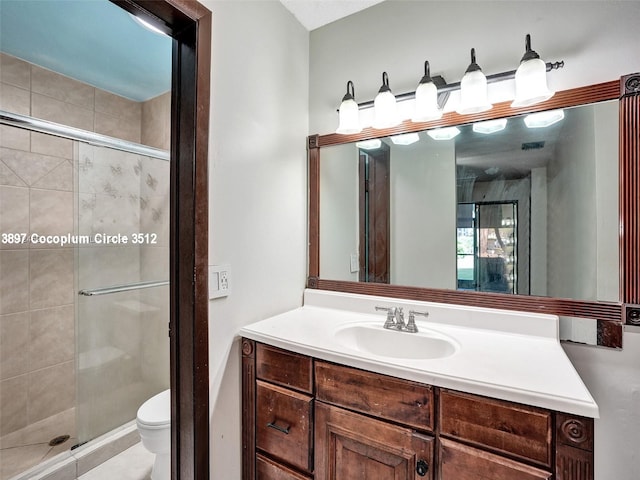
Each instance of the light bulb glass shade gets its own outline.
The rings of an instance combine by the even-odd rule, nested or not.
[[[503,118],[504,119],[499,119],[480,122],[474,123],[472,128],[474,132],[485,134],[490,134],[498,132],[505,129],[507,123],[507,119]]]
[[[528,115],[524,118],[525,125],[529,128],[543,128],[548,127],[554,124],[559,122],[564,119],[564,110],[558,109],[559,110],[546,111],[532,114]]]
[[[359,121],[359,107],[354,99],[343,100],[339,108],[339,125],[336,131],[339,134],[355,134],[361,132],[362,128]]]
[[[492,108],[492,104],[488,101],[487,90],[487,81],[485,76],[480,69],[473,71],[468,71],[461,80],[460,95],[460,104],[457,112],[461,114],[471,114],[486,111]]]
[[[412,118],[412,122],[424,122],[439,119],[442,117],[442,110],[438,108],[437,87],[433,82],[422,83],[422,81],[417,88],[415,94],[415,109]]]
[[[374,150],[380,148],[383,142],[379,139],[369,139],[371,140],[367,140],[356,142],[356,147],[360,149],[369,150]]]
[[[392,142],[396,145],[408,146],[419,141],[420,139],[419,134],[414,132],[415,133],[410,133],[392,136],[390,138]]]
[[[549,99],[555,94],[547,88],[546,63],[539,58],[533,58],[528,60],[522,61],[515,74],[515,98],[511,106],[514,107],[523,107],[533,105]]]
[[[460,130],[456,127],[446,127],[444,128],[439,128],[427,131],[428,135],[435,140],[450,140],[460,134]]]
[[[389,128],[398,125],[400,121],[397,110],[396,98],[390,90],[380,91],[375,98],[374,103],[374,117],[373,128],[380,129]]]

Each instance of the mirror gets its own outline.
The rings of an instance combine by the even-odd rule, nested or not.
[[[563,334],[578,342],[621,349],[624,322],[632,326],[640,315],[640,254],[640,198],[637,193],[640,152],[637,129],[640,106],[640,72],[616,80],[557,92],[552,99],[530,107],[512,108],[509,102],[495,103],[490,111],[465,116],[448,111],[441,120],[416,124],[409,121],[383,131],[369,128],[352,135],[329,134],[308,136],[309,184],[309,246],[308,287],[354,294],[377,295],[414,300],[554,314],[561,318]],[[471,123],[563,109],[566,117],[579,114],[582,105],[603,106],[608,112],[587,114],[596,132],[610,130],[607,141],[599,134],[574,134],[575,160],[595,153],[587,171],[591,183],[577,181],[585,167],[565,169],[563,175],[546,166],[546,176],[530,174],[529,189],[547,188],[546,215],[538,214],[530,196],[529,210],[514,194],[505,175],[502,190],[488,186],[480,196],[481,175],[491,175],[495,169],[482,163],[455,165],[455,149],[445,147],[445,140],[432,150],[431,163],[404,160],[412,169],[419,165],[430,175],[406,174],[401,196],[391,198],[392,162],[400,164],[397,152],[393,161],[391,147],[362,155],[360,146],[356,151],[357,161],[353,158],[356,141],[374,140],[409,133],[417,133],[421,143],[426,130],[455,126],[461,131]],[[363,205],[358,192],[372,185],[388,185],[389,196],[373,194]],[[537,218],[558,229],[552,241],[542,243]],[[563,262],[575,272],[563,278],[554,263]],[[558,211],[548,201],[554,190],[565,207]],[[514,284],[504,283],[503,272],[511,261]],[[413,256],[394,266],[394,257],[413,248]],[[499,212],[475,212],[478,208],[502,203]],[[529,260],[539,258],[539,248],[546,248],[546,262]],[[366,158],[376,166],[360,172]],[[418,271],[420,278],[394,278]],[[457,236],[474,238],[472,248]],[[474,168],[474,182],[462,179]],[[342,162],[325,153],[334,148]],[[324,183],[341,186],[330,193]],[[566,140],[562,131],[556,138],[558,145]],[[429,264],[418,254],[431,255]],[[429,274],[431,283],[418,283]],[[367,264],[359,257],[366,250]],[[390,164],[385,180],[386,156]],[[522,222],[529,226],[530,232],[523,231]],[[545,282],[547,296],[540,296]],[[619,198],[617,211],[611,204]],[[487,134],[478,143],[485,146]],[[439,198],[454,198],[448,204]],[[561,220],[549,217],[553,211]],[[465,253],[473,259],[460,259]],[[368,235],[359,235],[368,227]],[[495,231],[504,227],[512,231]],[[429,206],[418,210],[415,205]],[[403,194],[411,201],[402,201]],[[546,277],[539,275],[546,268]]]
[[[619,302],[618,163],[618,101],[610,101],[458,126],[454,130],[436,129],[326,147],[321,149],[320,174],[320,252],[319,277],[323,279],[368,282],[426,288]]]

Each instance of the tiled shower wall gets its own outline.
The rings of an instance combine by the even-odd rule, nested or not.
[[[0,242],[0,437],[30,424],[75,406],[75,389],[74,248],[48,245],[18,245]],[[0,109],[47,120],[168,150],[170,134],[170,97],[168,93],[144,103],[129,100],[0,53]],[[36,233],[49,235],[74,233],[74,148],[73,141],[0,125],[0,233]],[[168,224],[168,212],[162,219]]]

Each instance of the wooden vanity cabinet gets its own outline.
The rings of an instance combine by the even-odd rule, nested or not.
[[[243,480],[485,480],[593,480],[593,419],[427,385],[315,359],[244,339],[243,345]]]

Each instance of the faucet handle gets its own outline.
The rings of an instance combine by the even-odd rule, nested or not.
[[[415,333],[419,331],[415,322],[415,315],[421,315],[426,317],[430,316],[428,312],[423,312],[411,310],[409,312],[409,318],[407,324],[406,329],[408,332]]]
[[[375,306],[376,311],[387,311],[387,317],[383,328],[391,329],[389,328],[396,328],[395,318],[397,311],[397,307],[385,307]]]

